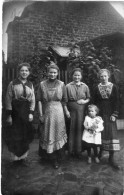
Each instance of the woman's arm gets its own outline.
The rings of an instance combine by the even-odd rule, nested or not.
[[[10,82],[10,84],[8,86],[5,99],[5,105],[7,117],[7,120],[6,120],[9,125],[12,125],[12,119],[11,115],[12,111],[12,98],[13,94],[12,89],[12,82]]]
[[[65,104],[63,107],[65,113],[68,119],[69,117],[70,119],[70,112],[68,110],[67,106]]]
[[[64,84],[63,85],[63,92],[62,103],[64,111],[68,119],[69,117],[70,119],[70,112],[68,110],[67,105],[66,105],[68,100],[67,95],[67,90]]]
[[[41,101],[38,101],[38,106],[39,118],[40,122],[43,123],[44,121],[43,112],[42,105]]]
[[[32,94],[30,106],[29,119],[30,122],[33,121],[33,116],[35,108],[35,97],[33,85],[32,86]]]
[[[116,121],[117,116],[118,118],[119,110],[119,98],[118,89],[116,85],[113,85],[113,91],[112,89],[113,97],[113,103],[112,101],[113,112],[110,118],[111,121]]]

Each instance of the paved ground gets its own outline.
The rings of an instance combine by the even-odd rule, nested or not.
[[[9,161],[9,153],[5,145],[3,148],[2,155],[2,184],[1,186],[3,195],[63,195],[123,195],[124,187],[123,188],[124,180],[124,130],[119,130],[118,134],[120,138],[121,146],[121,151],[118,153],[116,153],[116,160],[121,167],[121,170],[117,171],[112,168],[107,164],[107,160],[108,154],[105,152],[101,162],[99,165],[94,162],[90,165],[88,165],[86,160],[87,158],[86,152],[82,153],[82,160],[72,159],[68,159],[68,154],[58,170],[54,170],[49,163],[44,163],[46,164],[41,163],[37,152],[38,150],[38,141],[36,138],[31,145],[30,155],[29,153],[30,167],[22,166],[13,166]]]

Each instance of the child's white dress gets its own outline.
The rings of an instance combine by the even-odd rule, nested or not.
[[[101,144],[101,130],[102,132],[104,128],[103,125],[103,121],[101,117],[97,116],[95,118],[91,118],[88,116],[86,116],[84,122],[84,131],[83,133],[82,140],[88,143],[97,144]],[[90,131],[91,128],[92,130],[92,126],[95,126],[95,130],[94,132]]]

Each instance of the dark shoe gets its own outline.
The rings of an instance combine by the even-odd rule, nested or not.
[[[75,157],[78,159],[82,159],[82,156],[80,152],[79,154],[75,154]]]
[[[71,152],[68,153],[69,158],[75,158],[75,153],[73,152],[69,153]]]
[[[14,161],[12,161],[11,164],[13,167],[17,167],[21,165],[22,163],[22,161],[18,160]]]
[[[54,169],[58,169],[59,168],[59,164],[56,160],[53,164]]]
[[[26,158],[22,160],[22,164],[27,167],[31,166],[30,165],[30,161]]]
[[[120,170],[120,167],[113,159],[109,158],[109,162],[110,166],[112,166],[114,169],[119,170]]]

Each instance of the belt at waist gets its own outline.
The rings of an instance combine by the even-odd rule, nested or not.
[[[67,102],[77,102],[77,100],[70,100]]]

